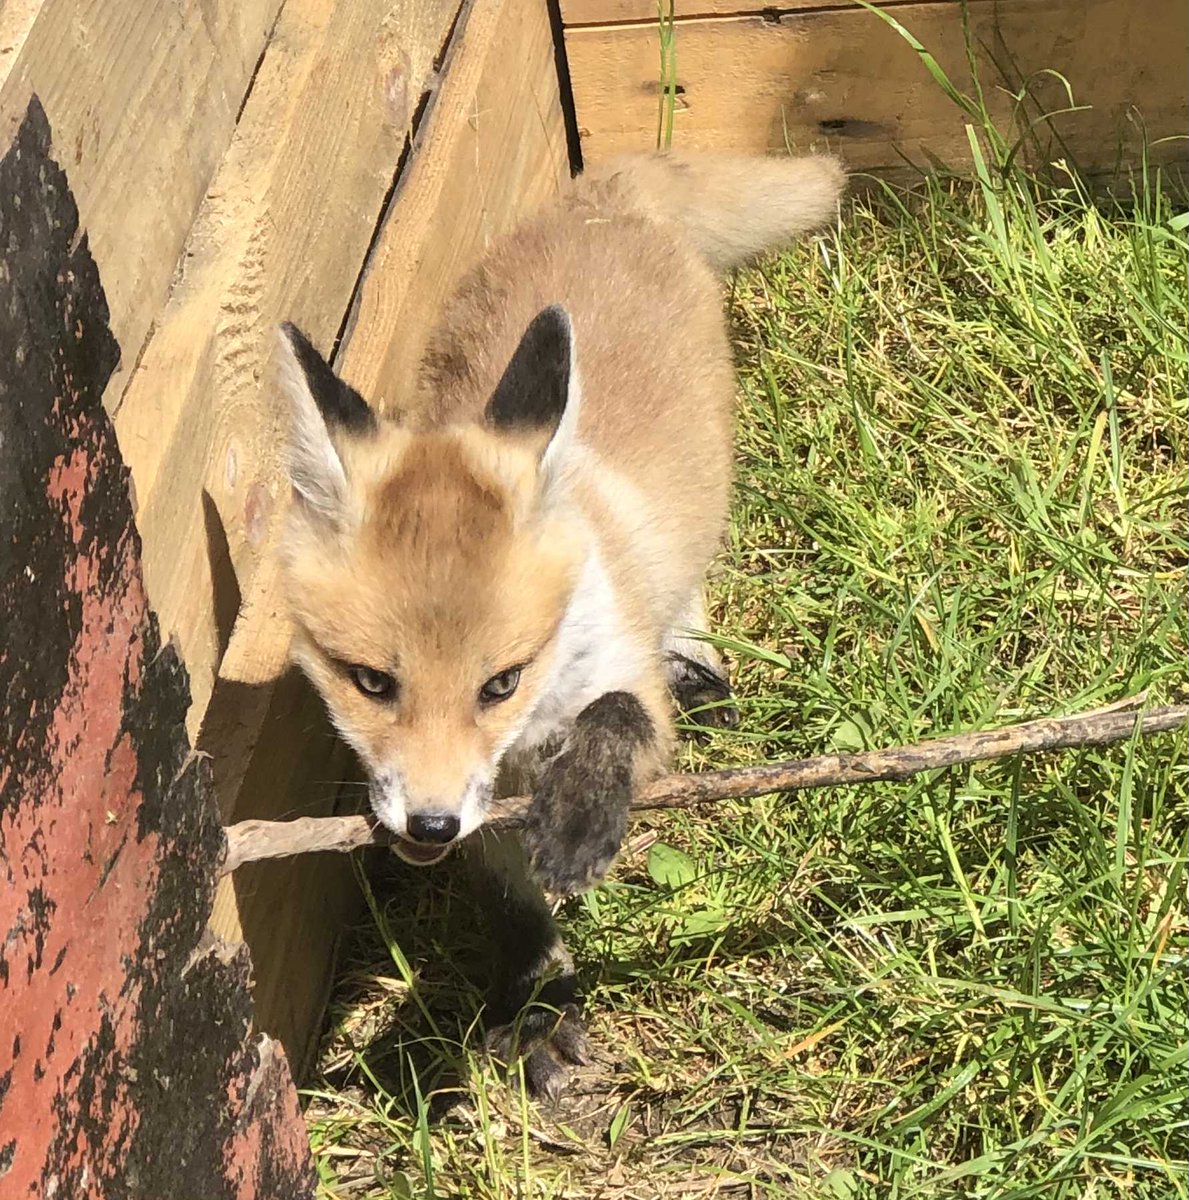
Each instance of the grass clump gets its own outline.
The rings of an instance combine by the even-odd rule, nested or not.
[[[326,1196],[753,1197],[1161,1197],[1186,1195],[1186,795],[1184,734],[1116,747],[938,772],[912,781],[729,804],[638,824],[611,883],[570,906],[563,922],[586,982],[591,1030],[605,1060],[556,1114],[525,1104],[470,1053],[480,1001],[465,974],[482,956],[471,900],[448,871],[381,878],[339,984],[310,1115]],[[742,375],[738,486],[731,536],[713,584],[715,631],[734,659],[742,727],[683,753],[688,768],[860,748],[1082,708],[1145,691],[1154,704],[1186,694],[1186,244],[1175,213],[1155,179],[1127,207],[1096,207],[1079,188],[992,179],[985,171],[968,180],[934,180],[912,199],[883,188],[851,203],[836,233],[738,277],[731,297]]]

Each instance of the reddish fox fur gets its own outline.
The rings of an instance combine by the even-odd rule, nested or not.
[[[379,418],[291,325],[282,339],[281,378],[291,404],[289,462],[295,497],[283,546],[297,657],[368,772],[372,805],[411,862],[429,863],[482,824],[487,803],[499,787],[532,788],[534,809],[520,843],[484,835],[479,867],[500,907],[508,976],[504,999],[510,1015],[556,970],[539,997],[559,1010],[521,1023],[516,1047],[505,1034],[499,1048],[524,1054],[529,1085],[551,1094],[585,1052],[569,964],[538,886],[568,894],[601,880],[621,844],[631,792],[666,765],[672,738],[672,696],[684,707],[710,703],[708,721],[735,719],[718,654],[688,634],[703,629],[702,580],[725,527],[732,461],[733,369],[717,274],[830,221],[845,181],[838,163],[826,157],[757,159],[666,155],[627,158],[577,180],[560,201],[496,245],[460,284],[430,341],[413,401],[398,423]]]

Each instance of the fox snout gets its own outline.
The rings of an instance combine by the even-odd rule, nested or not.
[[[420,865],[436,862],[449,847],[475,830],[481,823],[492,792],[491,782],[473,774],[459,793],[448,797],[443,794],[418,794],[401,771],[390,771],[373,780],[370,789],[372,807],[377,820],[398,837],[394,845],[400,856]]]
[[[406,821],[406,829],[408,837],[415,842],[428,844],[445,845],[456,839],[461,829],[461,819],[457,814],[438,812],[408,814]]]

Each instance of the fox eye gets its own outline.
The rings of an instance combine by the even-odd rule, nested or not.
[[[353,665],[348,668],[348,673],[352,681],[361,693],[373,700],[389,700],[396,694],[396,681],[393,675],[361,665]]]
[[[488,704],[498,703],[509,698],[517,689],[521,674],[522,667],[512,667],[490,678],[482,687],[479,694],[481,702]]]

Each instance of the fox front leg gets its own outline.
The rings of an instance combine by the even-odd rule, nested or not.
[[[629,805],[636,787],[659,770],[668,731],[657,705],[649,705],[634,692],[618,691],[605,693],[580,712],[562,750],[547,765],[534,792],[522,837],[534,874],[549,893],[570,895],[594,886],[606,875],[621,845],[626,829]]]
[[[700,729],[693,735],[696,740],[705,740],[705,731],[713,728],[730,729],[737,727],[740,719],[725,664],[719,652],[710,642],[691,636],[691,632],[709,629],[700,585],[679,619],[665,638],[664,651],[665,673],[670,693],[680,712]]]
[[[557,929],[549,904],[528,871],[523,847],[513,831],[493,830],[466,848],[481,911],[487,916],[494,952],[495,978],[487,1009],[487,1046],[493,1057],[515,1073],[518,1062],[529,1094],[542,1099],[557,1100],[575,1067],[589,1062],[589,1051],[579,1006],[579,991],[572,961]]]

